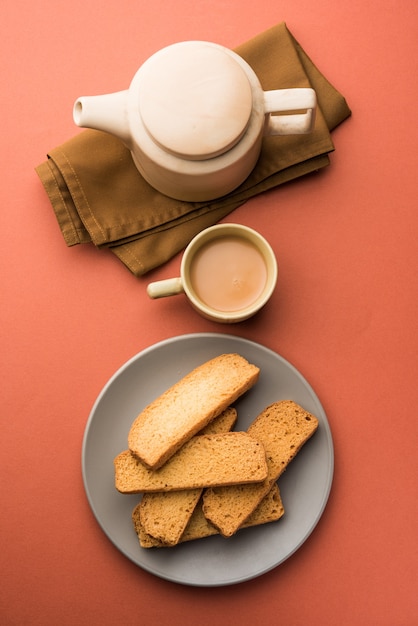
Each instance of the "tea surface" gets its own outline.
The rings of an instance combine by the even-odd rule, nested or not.
[[[228,236],[212,241],[206,244],[198,251],[193,259],[190,271],[191,282],[196,295],[208,306],[219,311],[234,311],[241,310],[253,304],[263,292],[267,278],[267,270],[265,262],[261,253],[252,243],[233,236]]]

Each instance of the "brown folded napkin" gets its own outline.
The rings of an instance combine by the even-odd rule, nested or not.
[[[185,202],[166,197],[147,184],[134,166],[129,150],[116,138],[102,131],[86,130],[48,153],[48,159],[36,168],[54,209],[61,231],[68,246],[90,242],[99,247],[109,248],[134,275],[139,276],[164,263],[183,248],[199,231],[217,222],[251,197],[286,182],[329,165],[329,154],[334,148],[329,132],[351,114],[343,96],[325,79],[290,33],[285,24],[281,23],[266,31],[235,49],[252,67],[258,76],[264,90],[298,87],[312,87],[317,93],[318,109],[314,131],[308,135],[266,137],[257,165],[245,182],[233,192],[219,199],[206,202]]]

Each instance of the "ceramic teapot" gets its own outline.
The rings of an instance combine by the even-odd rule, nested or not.
[[[283,135],[309,133],[313,129],[316,106],[316,93],[310,88],[281,89],[264,92],[254,71],[239,55],[220,45],[202,41],[186,41],[167,46],[153,55],[140,67],[127,90],[105,95],[81,97],[76,100],[73,111],[74,121],[78,126],[92,128],[108,132],[120,138],[131,152],[134,163],[145,180],[164,195],[187,201],[205,201],[221,197],[238,187],[252,171],[260,154],[263,137],[267,135]]]

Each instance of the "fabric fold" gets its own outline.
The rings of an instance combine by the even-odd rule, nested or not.
[[[140,276],[165,262],[185,247],[195,234],[225,217],[248,199],[291,180],[319,170],[329,164],[329,154],[334,148],[330,132],[351,114],[344,98],[319,71],[282,22],[235,49],[249,64],[257,74],[264,90],[297,87],[312,87],[317,92],[318,108],[314,131],[308,135],[266,137],[256,166],[248,178],[233,192],[221,198],[207,202],[186,202],[168,198],[151,187],[137,171],[129,151],[119,139],[101,131],[85,130],[63,144],[49,151],[47,160],[36,168],[51,203],[64,239],[68,246],[91,242],[98,247],[109,248],[134,275]]]

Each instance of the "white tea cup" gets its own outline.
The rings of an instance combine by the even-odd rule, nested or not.
[[[185,250],[182,258],[179,277],[162,280],[150,283],[147,288],[148,295],[155,299],[184,293],[196,311],[209,320],[224,323],[235,323],[249,318],[259,311],[269,300],[276,286],[278,273],[277,261],[272,248],[265,238],[255,230],[239,224],[218,224],[204,230],[194,237]]]

